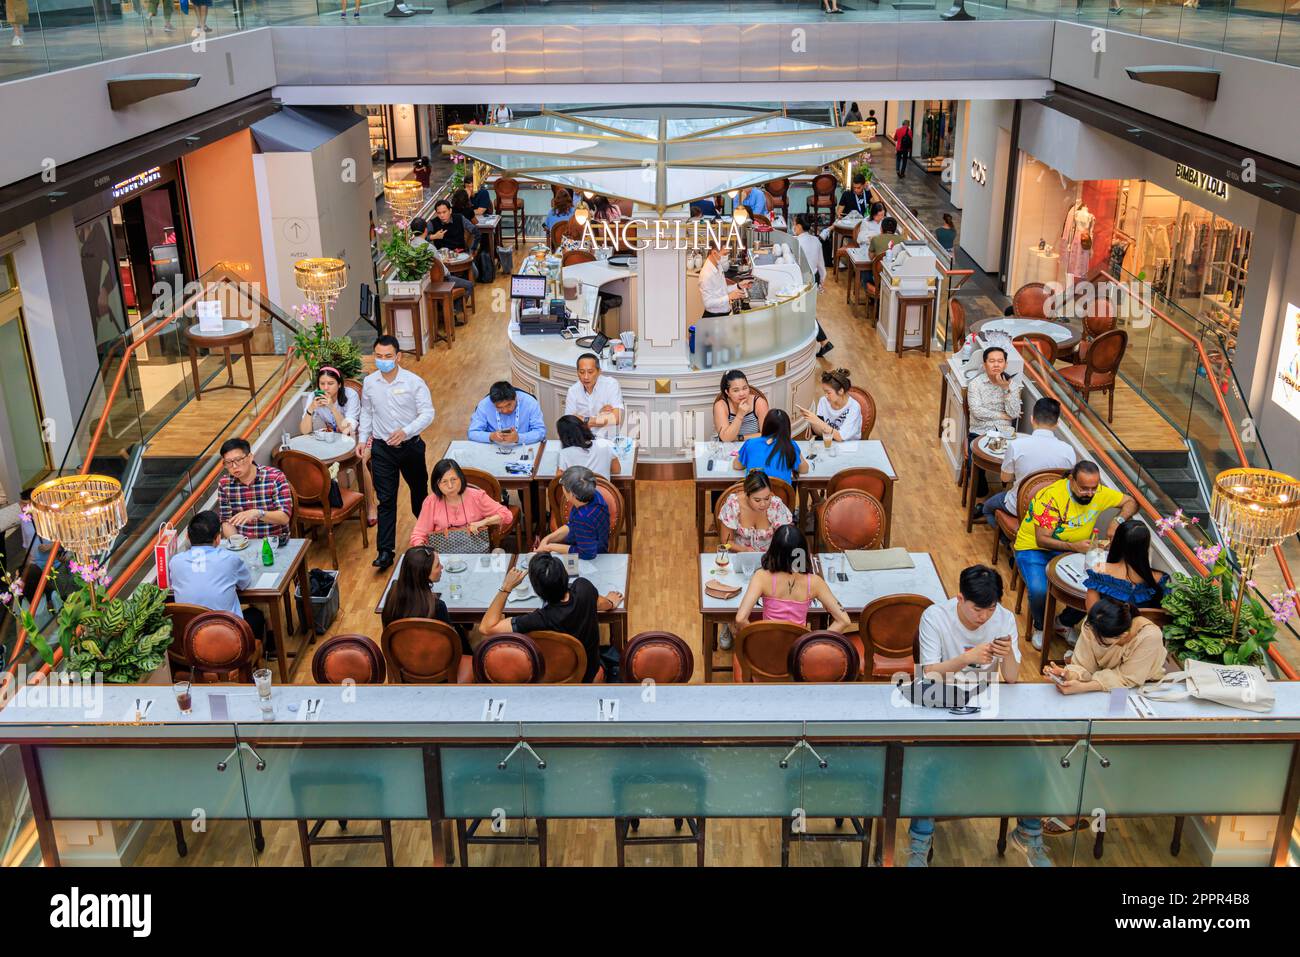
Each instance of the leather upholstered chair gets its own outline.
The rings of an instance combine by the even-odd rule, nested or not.
[[[167,654],[172,675],[175,680],[185,680],[190,677],[191,663],[184,651],[184,635],[193,619],[211,610],[203,606],[174,602],[166,602],[163,610],[172,623],[172,641]]]
[[[805,626],[787,622],[756,620],[744,626],[734,635],[733,666],[733,682],[740,683],[786,682],[791,680],[788,666],[790,650],[796,639],[808,631]]]
[[[1024,285],[1017,290],[1012,299],[1012,306],[1013,314],[1020,317],[1042,319],[1050,318],[1047,314],[1046,303],[1052,295],[1051,291],[1046,284],[1039,282],[1032,282]]]
[[[874,399],[868,391],[857,386],[851,386],[848,391],[851,398],[858,403],[862,418],[862,427],[861,440],[869,439],[877,418],[877,407]]]
[[[827,551],[842,551],[860,549],[877,549],[883,547],[887,536],[887,518],[883,505],[874,497],[859,489],[844,489],[826,497],[817,510],[817,539]]]
[[[678,636],[668,632],[652,631],[638,634],[629,641],[623,650],[620,674],[623,683],[638,684],[648,679],[658,684],[688,684],[694,672],[694,658],[689,646]]]
[[[476,646],[473,657],[473,675],[475,683],[526,684],[540,683],[545,672],[545,663],[537,645],[529,636],[516,633],[506,633],[486,637]]]
[[[1087,403],[1090,394],[1095,391],[1108,393],[1108,407],[1107,422],[1113,422],[1114,400],[1119,368],[1126,350],[1128,335],[1125,330],[1111,329],[1091,341],[1082,362],[1065,368],[1061,373],[1061,377],[1078,391]]]
[[[385,627],[381,637],[381,644],[389,675],[394,683],[468,683],[472,672],[470,661],[462,656],[461,636],[454,628],[441,621],[424,618],[405,618],[392,621]]]
[[[243,618],[225,611],[207,611],[191,619],[183,638],[184,654],[191,664],[191,680],[195,683],[235,682],[252,683],[252,673],[262,657],[262,644],[255,640],[251,626]]]
[[[329,547],[335,569],[340,567],[334,529],[337,524],[354,517],[358,520],[364,547],[369,546],[364,497],[361,492],[340,486],[342,506],[335,509],[329,502],[331,481],[327,467],[314,456],[292,450],[281,450],[275,457],[275,465],[283,471],[295,497],[294,507],[291,521],[297,528],[321,526],[325,528]]]
[[[902,594],[881,597],[868,604],[859,616],[857,638],[857,648],[862,656],[864,679],[868,681],[888,681],[898,672],[913,673],[919,657],[919,624],[922,613],[934,602],[924,596]]]

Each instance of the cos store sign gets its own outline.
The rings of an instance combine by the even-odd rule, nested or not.
[[[982,186],[987,184],[988,173],[986,164],[978,159],[973,159],[970,168],[970,176],[977,184]]]

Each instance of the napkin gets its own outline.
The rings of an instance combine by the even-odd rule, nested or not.
[[[840,443],[840,451],[847,453],[856,453],[859,449],[859,441],[845,441]]]
[[[905,548],[890,548],[878,550],[849,550],[845,551],[850,566],[855,572],[915,568],[915,563]]]
[[[738,596],[741,590],[740,586],[729,586],[715,580],[710,580],[705,586],[705,593],[711,597],[723,600],[726,600]]]
[[[267,572],[260,575],[256,584],[256,588],[267,589],[274,587],[279,575],[273,572]]]

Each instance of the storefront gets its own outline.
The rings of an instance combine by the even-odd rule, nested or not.
[[[43,428],[35,427],[46,421],[42,408],[33,365],[17,272],[12,254],[0,254],[0,355],[5,356],[5,374],[0,380],[0,418],[4,419],[0,439],[0,460],[5,464],[0,479],[0,492],[9,493],[7,497],[15,498],[18,490],[29,487],[46,476],[52,467],[49,444]]]
[[[1171,163],[1164,183],[1149,178],[1075,180],[1022,149],[1019,154],[1008,293],[1032,282],[1067,284],[1072,276],[1077,283],[1101,267],[1119,279],[1148,282],[1153,292],[1222,333],[1233,346],[1240,321],[1250,260],[1251,230],[1247,224],[1234,222],[1223,210],[1230,186],[1180,164]],[[1185,195],[1189,190],[1206,195],[1206,205]]]
[[[101,362],[113,344],[154,307],[155,299],[164,294],[174,296],[196,275],[184,198],[184,181],[179,162],[174,161],[145,169],[74,205],[73,213],[97,349]]]
[[[926,171],[933,174],[941,174],[946,165],[950,165],[954,155],[957,121],[957,102],[950,100],[913,100],[911,120],[916,142],[913,153],[915,161]],[[939,177],[942,188],[951,192],[951,177]]]

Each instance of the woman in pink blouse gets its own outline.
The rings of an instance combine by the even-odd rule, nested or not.
[[[474,535],[492,527],[509,525],[513,518],[507,508],[480,489],[468,486],[464,475],[458,463],[450,459],[443,459],[434,466],[431,482],[432,495],[426,498],[408,543],[411,547],[428,545],[430,536],[441,535],[453,529],[463,529]]]
[[[754,469],[745,477],[742,494],[734,493],[727,498],[719,513],[720,525],[719,529],[720,543],[729,545],[734,552],[766,552],[776,528],[793,523],[791,513],[783,501],[772,492],[769,477],[763,472]]]

